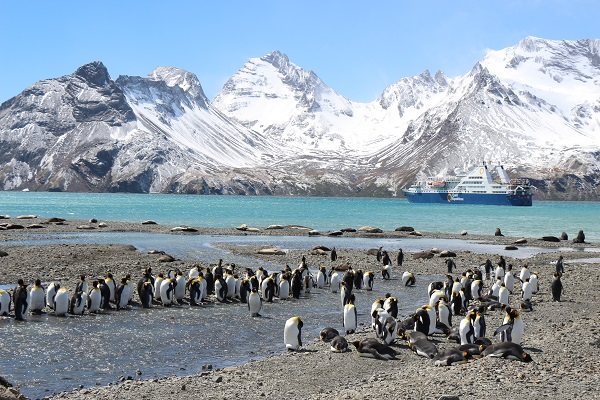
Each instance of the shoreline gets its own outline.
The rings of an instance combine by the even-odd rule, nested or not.
[[[525,324],[524,348],[533,354],[533,364],[487,357],[452,367],[437,367],[429,360],[417,356],[401,341],[395,346],[399,359],[386,362],[358,357],[355,352],[330,353],[328,344],[306,338],[302,351],[287,353],[234,367],[204,372],[194,376],[126,381],[117,385],[89,388],[56,394],[51,398],[92,399],[129,398],[134,399],[159,397],[176,399],[199,398],[268,397],[276,399],[288,397],[305,398],[391,398],[436,399],[443,395],[455,395],[462,399],[505,399],[507,385],[513,398],[548,397],[566,400],[576,396],[584,398],[598,398],[595,381],[600,378],[600,362],[596,356],[600,342],[600,315],[597,306],[600,296],[595,287],[600,278],[600,263],[566,263],[563,284],[565,288],[564,302],[552,303],[548,287],[558,253],[564,255],[567,261],[581,256],[600,257],[599,252],[582,253],[581,248],[598,247],[597,243],[576,245],[569,241],[572,252],[559,251],[539,254],[526,259],[506,259],[518,269],[525,262],[540,276],[540,292],[534,296],[534,311],[522,314]],[[77,226],[90,225],[88,221],[69,220],[63,225],[48,224],[46,228],[38,228],[0,232],[0,249],[10,254],[2,259],[0,284],[14,283],[26,267],[25,279],[43,273],[58,275],[73,283],[82,270],[90,276],[98,276],[108,269],[116,273],[131,273],[135,282],[147,265],[158,271],[166,266],[156,261],[156,255],[142,253],[129,245],[43,245],[11,246],[10,242],[22,233],[48,233],[78,232]],[[171,233],[172,227],[106,221],[105,231],[181,234],[306,236],[308,231],[292,228],[261,230],[257,232],[240,231],[235,228],[196,228],[197,232]],[[216,236],[215,246],[237,254],[294,266],[304,254],[309,265],[329,265],[327,256],[308,254],[307,250],[290,250],[284,255],[256,255],[257,248],[265,246],[236,246],[219,243]],[[406,252],[404,268],[417,275],[442,275],[446,273],[444,259],[437,255],[428,260],[414,259]],[[375,265],[374,258],[364,251],[338,248],[338,264]],[[490,258],[495,263],[497,255],[459,251],[454,259],[458,267],[457,274]],[[508,245],[520,238],[473,235],[453,235],[422,232],[423,237],[481,240],[496,244]],[[348,237],[411,238],[407,232],[343,233]],[[488,337],[496,341],[491,335],[502,319],[502,311],[490,311],[488,315]],[[566,247],[567,242],[554,243],[529,238],[526,245],[554,249]],[[375,336],[371,329],[348,336],[349,341]],[[454,347],[440,336],[434,336],[440,349]],[[13,219],[0,222],[39,224],[44,220],[17,221]],[[176,265],[190,266],[194,260],[180,260]],[[518,301],[520,287],[511,298],[511,304]],[[278,350],[284,343],[276,343]],[[394,272],[401,275],[401,268]],[[313,324],[318,321],[304,321]]]

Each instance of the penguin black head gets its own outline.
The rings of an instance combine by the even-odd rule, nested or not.
[[[36,286],[41,286],[41,281],[40,279],[36,279],[34,283]]]
[[[17,283],[19,286],[23,286],[24,284],[24,280],[22,279],[18,279],[18,282]]]

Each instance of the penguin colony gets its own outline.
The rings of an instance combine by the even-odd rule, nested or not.
[[[89,283],[85,276],[81,276],[71,294],[57,282],[51,282],[45,289],[38,278],[31,288],[20,279],[12,293],[0,289],[0,316],[8,316],[12,309],[15,320],[25,321],[31,315],[49,312],[59,315],[79,315],[125,309],[131,306],[136,290],[142,307],[147,308],[160,305],[167,307],[188,302],[192,306],[200,306],[211,296],[224,303],[233,302],[246,304],[251,317],[260,317],[263,301],[272,302],[275,296],[280,300],[297,299],[312,288],[329,288],[332,293],[340,293],[344,332],[340,333],[332,327],[323,328],[320,337],[322,341],[331,343],[331,352],[345,352],[349,350],[348,342],[344,336],[356,332],[359,326],[355,290],[367,294],[374,287],[374,271],[353,270],[350,266],[335,267],[329,270],[324,266],[319,267],[314,278],[304,257],[294,271],[288,265],[280,272],[270,273],[260,267],[256,272],[247,267],[243,278],[239,277],[234,264],[224,266],[221,260],[213,267],[192,266],[185,278],[183,271],[176,268],[154,276],[150,268],[146,269],[137,284],[133,283],[129,274],[117,279],[110,273]],[[539,289],[538,277],[524,265],[517,274],[501,257],[492,277],[489,273],[491,263],[464,271],[460,276],[447,275],[444,281],[432,282],[428,285],[429,303],[403,317],[399,316],[399,300],[388,293],[385,298],[374,299],[370,312],[371,325],[376,337],[351,342],[359,356],[385,360],[395,359],[397,354],[395,347],[402,339],[416,355],[432,359],[436,365],[451,365],[484,356],[500,357],[528,362],[533,359],[521,347],[524,334],[524,324],[521,313],[532,311],[534,297]],[[284,343],[287,350],[299,350],[302,345],[301,331],[304,323],[298,315],[286,321],[284,328]],[[382,263],[381,275],[383,280],[392,278],[392,265],[388,253],[380,248],[376,254],[378,262]],[[559,302],[562,291],[561,276],[565,272],[560,259],[551,286],[552,299]],[[452,349],[439,351],[431,338],[439,334],[458,346]],[[491,312],[499,325],[490,339],[486,326],[486,318]],[[399,282],[408,287],[416,285],[416,277],[408,271],[403,273]],[[402,266],[404,256],[401,249],[397,259],[398,266]],[[331,260],[335,261],[338,253],[332,252]],[[520,300],[514,290],[520,286]]]

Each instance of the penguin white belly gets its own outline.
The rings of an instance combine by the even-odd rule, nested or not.
[[[520,279],[523,283],[526,279],[529,279],[531,274],[529,270],[525,268],[523,268],[520,273]]]
[[[165,280],[162,278],[158,278],[158,276],[155,280],[154,287],[154,299],[158,301],[161,300],[160,290],[161,286],[161,283]]]
[[[302,344],[301,341],[301,321],[296,317],[292,317],[286,321],[284,329],[284,341],[285,345],[288,350],[299,350]]]
[[[197,278],[199,275],[199,271],[197,267],[193,267],[195,268],[190,269],[188,276],[188,278]]]
[[[325,276],[322,271],[319,270],[317,274],[316,285],[317,283],[317,288],[322,289],[325,287]]]
[[[110,301],[114,302],[115,301],[116,289],[116,284],[113,279],[106,279],[105,282],[109,289],[110,295]]]
[[[58,290],[54,299],[54,310],[56,315],[65,315],[68,313],[69,305],[69,297],[68,292],[64,287]]]
[[[447,305],[444,305],[440,304],[439,306],[438,304],[438,315],[440,322],[444,323],[448,328],[452,328],[451,321],[450,311]]]
[[[472,328],[470,319],[466,318],[465,318],[460,322],[459,329],[459,333],[461,344],[462,345],[468,344],[472,343],[471,336],[471,330]]]
[[[341,280],[339,274],[336,272],[334,272],[334,273],[331,277],[330,289],[332,293],[336,293],[338,292],[340,288]]]
[[[279,286],[279,299],[283,300],[287,300],[289,298],[290,290],[290,286],[288,281],[286,280],[282,280]]]
[[[439,290],[433,290],[435,291],[431,292],[429,303],[429,306],[434,307],[438,302],[441,297],[444,296],[444,292],[443,292]]]
[[[170,290],[172,286],[170,278],[166,279],[165,279],[161,282],[160,293],[161,302],[165,305],[171,305],[173,300],[173,290]]]
[[[226,278],[226,282],[228,290],[227,293],[227,298],[232,299],[235,297],[236,289],[236,284],[235,279],[233,275],[228,275]]]
[[[510,291],[508,292],[512,293],[514,289],[514,283],[515,279],[513,274],[510,272],[509,272],[505,275],[504,279],[505,287]]]
[[[522,300],[531,300],[532,298],[532,285],[529,283],[531,282],[526,282],[523,284],[522,291]]]
[[[523,320],[519,317],[514,320],[511,332],[511,342],[521,345],[524,332],[524,325]]]
[[[84,312],[85,307],[87,303],[87,293],[83,292],[81,294],[81,298],[79,303],[78,305],[76,300],[75,299],[75,303],[72,309],[73,314],[78,315],[82,315]]]
[[[248,298],[248,305],[249,311],[252,317],[255,317],[260,316],[260,312],[262,307],[262,300],[260,296],[255,292],[251,292]]]
[[[45,306],[45,294],[43,288],[39,287],[33,287],[30,291],[30,312],[38,312],[42,310]]]
[[[204,301],[207,295],[207,284],[205,279],[201,279],[199,282],[200,300],[200,301]]]
[[[98,289],[92,289],[89,294],[88,307],[88,311],[91,312],[96,312],[100,311],[102,298],[101,291]]]
[[[0,288],[0,316],[7,316],[9,315],[10,307],[10,301],[11,303],[10,294],[6,291]]]
[[[183,300],[183,299],[185,295],[185,283],[186,285],[185,279],[180,274],[176,279],[176,284],[173,296],[177,300]]]
[[[505,274],[505,272],[503,268],[499,266],[495,268],[495,277],[498,278],[498,277],[503,278]]]
[[[405,271],[402,276],[402,282],[403,286],[407,286],[406,285],[409,279],[411,279],[412,275],[410,272],[406,271]]]
[[[48,287],[46,291],[46,303],[50,308],[54,309],[54,298],[58,290],[55,285],[53,281]]]
[[[533,294],[537,293],[539,289],[538,284],[538,278],[536,274],[531,274],[529,279],[530,279],[529,283],[530,283],[532,290],[532,294]]]
[[[501,287],[499,290],[498,300],[501,304],[508,305],[509,303],[509,292],[507,288],[505,287]]]
[[[128,289],[126,285],[124,285],[121,290],[120,296],[116,296],[118,297],[117,305],[119,309],[123,309],[127,307],[129,298],[129,293]]]
[[[347,304],[344,306],[343,317],[343,322],[345,330],[347,334],[356,332],[357,326],[357,314],[355,306],[352,304]]]

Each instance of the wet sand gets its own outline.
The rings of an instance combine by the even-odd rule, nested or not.
[[[537,398],[570,399],[577,396],[583,399],[600,398],[597,387],[600,374],[600,310],[597,306],[600,296],[596,287],[600,277],[600,263],[570,262],[575,259],[600,257],[599,253],[581,252],[581,248],[600,247],[598,243],[576,245],[569,241],[555,243],[529,238],[526,245],[549,248],[569,247],[574,250],[560,252],[566,260],[563,302],[553,302],[549,290],[555,262],[559,252],[542,253],[527,259],[504,258],[518,271],[525,262],[540,278],[540,291],[533,296],[534,311],[521,313],[525,326],[523,348],[532,355],[534,362],[526,363],[486,357],[453,367],[435,367],[432,361],[416,355],[400,340],[395,346],[398,360],[382,361],[358,357],[355,351],[339,354],[330,352],[328,344],[304,338],[303,350],[223,370],[211,370],[197,376],[128,381],[105,387],[96,387],[58,394],[55,398],[87,399],[214,398],[329,398],[352,399],[390,398],[437,399],[444,395],[457,396],[461,399],[506,399]],[[98,230],[180,234],[218,234],[307,236],[308,230],[295,228],[267,229],[259,227],[257,233],[230,228],[221,229],[197,228],[197,232],[171,232],[172,227],[112,222],[101,228],[86,221],[65,221],[61,226],[38,219],[24,221],[13,219],[0,222],[26,225],[39,224],[42,228],[0,231],[0,250],[9,254],[1,259],[0,284],[11,284],[21,277],[29,282],[38,277],[45,281],[60,280],[73,287],[80,273],[94,278],[110,270],[116,277],[130,272],[135,282],[148,265],[157,273],[175,265],[185,271],[195,260],[181,260],[174,263],[160,263],[157,255],[141,253],[131,246],[117,245],[85,245],[11,246],[10,242],[24,233],[71,232],[86,224]],[[256,254],[258,246],[236,246],[222,244],[218,246],[235,253],[296,266],[304,254],[310,266],[331,265],[327,255],[312,255],[306,250],[289,251],[285,255],[265,256]],[[445,260],[437,255],[427,260],[413,258],[411,253],[405,252],[404,266],[393,271],[397,278],[406,269],[418,277],[424,275],[445,275]],[[375,270],[377,279],[381,279],[375,258],[364,251],[337,248],[339,258],[335,264]],[[497,254],[477,254],[462,250],[454,259],[458,267],[453,275],[482,264],[488,257],[495,263],[498,259]],[[460,238],[484,240],[495,244],[512,245],[518,238],[489,236],[453,235],[422,232],[424,237]],[[493,332],[502,322],[503,311],[490,311],[486,316],[489,337],[496,342]],[[380,233],[343,233],[348,237],[412,237],[407,232],[384,232]],[[349,336],[348,340],[357,340],[376,335],[369,329]],[[455,347],[440,335],[433,338],[440,349]],[[511,297],[511,306],[520,307],[520,286],[516,285],[515,293]],[[318,321],[305,321],[305,324],[318,324]],[[458,324],[461,318],[455,317],[453,323]],[[272,345],[283,347],[283,341]]]

